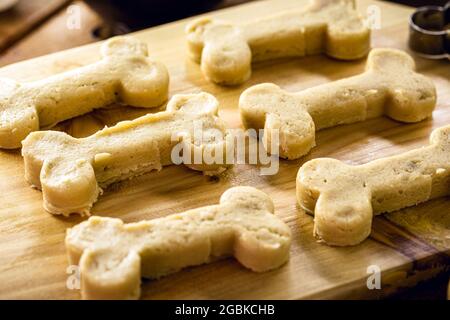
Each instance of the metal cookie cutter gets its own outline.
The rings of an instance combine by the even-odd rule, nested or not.
[[[409,41],[409,47],[421,56],[432,59],[450,58],[450,0],[444,7],[438,6],[426,6],[418,8],[411,16],[409,22],[410,26]]]

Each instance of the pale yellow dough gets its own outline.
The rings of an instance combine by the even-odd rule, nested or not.
[[[310,5],[299,10],[291,10],[245,24],[235,24],[203,17],[195,20],[187,25],[186,30],[189,53],[194,60],[201,63],[201,68],[204,75],[211,81],[219,84],[232,85],[243,83],[251,76],[251,62],[273,59],[283,57],[296,57],[323,53],[336,59],[351,60],[366,56],[370,48],[370,31],[365,25],[363,19],[355,9],[355,4],[353,0],[311,0]]]
[[[400,50],[392,49],[373,49],[368,56],[365,72],[359,75],[324,84],[295,93],[290,93],[280,89],[277,85],[268,83],[256,85],[245,90],[240,96],[239,107],[243,123],[246,128],[264,129],[263,143],[269,153],[276,154],[283,158],[296,159],[308,153],[315,145],[315,131],[339,125],[358,122],[385,115],[395,120],[405,122],[417,122],[431,116],[436,104],[436,91],[433,82],[428,78],[414,71],[415,66],[414,61],[408,54]],[[278,132],[279,136],[279,150],[270,150],[271,143],[270,138]]]
[[[314,214],[314,235],[328,244],[340,246],[355,245],[367,238],[370,234],[373,215],[397,210],[436,198],[450,195],[450,125],[434,130],[430,137],[430,145],[394,156],[380,159],[358,166],[352,166],[330,158],[320,158],[309,161],[300,168],[297,177],[297,198],[300,205],[306,210]]]
[[[227,166],[225,159],[218,159],[214,164],[202,157],[214,151],[222,151],[223,158],[228,153],[226,140],[228,136],[225,125],[218,117],[218,103],[214,96],[206,93],[176,95],[168,102],[167,111],[146,115],[131,121],[123,121],[112,127],[104,129],[88,137],[76,139],[63,132],[51,131],[40,131],[31,133],[23,142],[22,154],[24,158],[26,180],[32,185],[42,190],[43,194],[44,207],[49,213],[68,215],[73,212],[88,216],[90,209],[103,188],[113,183],[155,170],[159,170],[164,166],[173,163],[171,154],[174,147],[181,144],[189,151],[201,155],[197,164],[193,155],[184,163],[191,168],[210,174],[221,173]],[[203,135],[196,138],[193,133],[195,124],[202,124]],[[222,134],[222,140],[213,134],[215,131]]]
[[[141,277],[150,278],[158,278],[186,267],[207,263],[224,257],[233,256],[245,267],[257,272],[262,272],[278,268],[288,260],[291,237],[290,229],[281,219],[275,216],[273,202],[267,194],[252,187],[239,186],[229,189],[221,196],[219,204],[199,208],[157,219],[126,224],[119,219],[94,217],[68,230],[65,241],[70,264],[79,265],[81,276],[81,293],[83,299],[139,299]]]
[[[167,70],[163,64],[150,60],[147,56],[147,45],[131,37],[115,37],[105,42],[101,48],[102,59],[95,63],[37,81],[22,84],[8,79],[0,79],[0,148],[19,148],[23,139],[31,132],[50,127],[57,123],[89,112],[95,109],[117,102],[137,107],[154,107],[162,105],[167,99],[168,94],[169,78]]]

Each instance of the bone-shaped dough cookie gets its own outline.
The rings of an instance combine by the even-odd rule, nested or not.
[[[251,87],[241,94],[239,105],[242,120],[245,128],[264,129],[263,143],[270,153],[270,138],[278,129],[279,139],[279,157],[290,159],[296,159],[308,153],[315,144],[315,130],[362,121],[384,115],[396,120],[404,122],[415,122],[423,120],[431,115],[436,103],[436,92],[433,82],[424,76],[414,72],[414,61],[409,55],[402,51],[393,49],[374,49],[369,54],[365,72],[359,75],[310,88],[296,93],[289,93],[272,84],[262,84]]]
[[[292,10],[246,24],[236,25],[227,22],[202,18],[195,20],[187,25],[186,29],[189,52],[193,59],[200,63],[203,74],[210,80],[218,84],[233,85],[243,83],[251,76],[251,61],[260,61],[283,57],[292,57],[318,54],[322,52],[331,57],[347,60],[357,59],[366,55],[370,47],[370,31],[364,24],[363,20],[355,9],[354,0],[312,0],[309,6],[301,10]]]
[[[273,202],[267,194],[252,187],[241,187],[230,188],[221,196],[219,204],[199,208],[157,219],[126,224],[119,219],[93,217],[67,231],[66,244],[69,260],[72,265],[79,264],[81,277],[81,291],[83,299],[131,299],[140,297],[140,276],[147,278],[158,278],[186,267],[202,264],[232,255],[244,266],[256,272],[262,272],[278,268],[288,260],[291,237],[290,229],[281,219],[275,216]]]
[[[186,95],[176,95],[168,102],[167,111],[146,115],[131,121],[123,121],[112,127],[104,129],[88,137],[76,139],[63,132],[51,131],[40,131],[31,133],[23,142],[22,154],[25,162],[25,177],[30,184],[42,190],[45,209],[51,213],[67,215],[71,213],[87,214],[103,188],[112,183],[133,177],[154,170],[160,170],[162,166],[172,164],[171,150],[178,143],[186,144],[185,150],[191,150],[193,154],[200,149],[200,159],[191,158],[186,165],[193,169],[210,173],[220,172],[226,168],[225,158],[228,151],[226,140],[228,136],[224,123],[217,117],[218,103],[214,96],[205,93]],[[203,155],[223,150],[223,157],[214,163],[204,160]],[[194,127],[196,123],[202,126],[202,136],[194,137]],[[209,136],[215,132],[223,133],[223,140],[219,141],[215,135]],[[180,135],[182,142],[173,141],[176,134]]]
[[[300,205],[306,210],[315,214],[314,223],[314,234],[320,239],[331,245],[355,245],[367,238],[370,233],[373,214],[390,212],[421,203],[434,198],[450,195],[450,125],[433,131],[430,137],[430,145],[394,156],[380,159],[362,165],[352,166],[330,158],[320,158],[309,161],[300,168],[297,178],[297,198]]]
[[[158,107],[166,101],[168,94],[169,77],[165,66],[159,62],[151,61],[147,56],[147,48],[145,44],[131,37],[115,37],[105,42],[101,48],[102,60],[95,63],[37,81],[22,84],[9,80],[0,80],[1,85],[0,98],[0,148],[19,148],[22,140],[31,132],[44,127],[50,127],[61,121],[90,112],[94,109],[118,102],[137,107]]]

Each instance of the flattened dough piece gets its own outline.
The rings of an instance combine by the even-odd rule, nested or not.
[[[190,55],[195,61],[200,62],[203,74],[211,81],[219,84],[232,85],[243,83],[251,76],[251,62],[273,59],[283,57],[294,57],[324,53],[329,56],[337,59],[350,60],[361,58],[368,53],[370,46],[370,30],[366,27],[362,18],[355,9],[355,4],[353,0],[311,0],[310,5],[300,10],[291,10],[244,24],[234,24],[223,21],[206,18],[198,18],[187,25],[186,30],[188,46]]]
[[[281,219],[275,216],[273,202],[267,194],[254,188],[241,186],[229,189],[221,196],[219,204],[199,208],[157,219],[126,224],[119,219],[93,217],[67,231],[66,246],[70,264],[79,264],[81,276],[81,294],[84,299],[135,299],[140,297],[140,276],[147,278],[158,278],[186,267],[203,264],[228,256],[234,256],[243,266],[257,272],[262,272],[278,268],[288,260],[291,237],[290,229]]]
[[[49,213],[68,215],[73,212],[88,216],[90,209],[103,188],[115,182],[131,178],[155,170],[160,170],[163,166],[173,164],[172,150],[176,146],[183,146],[183,156],[180,161],[193,169],[213,174],[222,172],[227,166],[225,159],[227,152],[227,135],[225,125],[218,117],[218,103],[214,96],[206,93],[175,95],[168,104],[167,111],[146,115],[131,121],[123,121],[112,127],[104,129],[88,137],[76,139],[63,132],[49,131],[32,132],[23,142],[22,154],[24,158],[26,180],[32,185],[42,190],[43,194],[44,207]],[[200,124],[204,134],[200,137],[194,136],[194,127]],[[205,155],[215,153],[214,161],[206,160]],[[218,140],[216,133],[220,133],[223,140]],[[185,150],[193,154],[186,157]],[[195,151],[200,157],[194,157]]]
[[[286,92],[275,85],[270,83],[256,85],[245,90],[240,96],[239,107],[243,123],[246,128],[264,129],[263,143],[269,153],[274,154],[278,153],[281,158],[296,159],[308,153],[315,144],[315,131],[339,125],[358,122],[385,115],[395,120],[405,122],[417,122],[431,116],[436,104],[436,89],[431,79],[415,72],[414,60],[406,53],[400,50],[392,49],[373,49],[368,56],[365,72],[355,76],[328,83],[293,93]],[[271,143],[270,137],[275,134],[279,134],[279,150],[270,150]]]
[[[36,81],[22,84],[8,79],[0,79],[0,148],[19,148],[23,139],[31,132],[50,127],[57,123],[89,112],[95,109],[117,102],[137,107],[156,107],[162,105],[167,99],[168,94],[169,78],[167,70],[164,65],[148,58],[146,44],[131,37],[115,37],[105,42],[101,48],[102,59],[95,63]]]
[[[319,158],[306,162],[300,169],[297,176],[297,198],[299,203],[305,210],[314,214],[314,233],[316,237],[331,245],[344,246],[358,244],[368,237],[370,233],[373,215],[397,210],[450,194],[450,125],[434,130],[430,137],[430,145],[394,156],[380,159],[362,165],[354,166],[348,165],[332,158]]]

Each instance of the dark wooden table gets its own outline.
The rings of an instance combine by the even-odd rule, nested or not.
[[[82,1],[60,0],[22,0],[11,10],[0,14],[0,67],[9,64],[34,57],[94,42],[117,34],[121,34],[167,22],[208,11],[235,5],[253,0],[230,0],[218,1],[179,12],[163,13],[158,12],[152,16],[124,10],[119,6],[111,5],[115,0],[90,0]],[[439,277],[396,295],[392,299],[445,299],[449,275],[445,274]],[[426,4],[443,4],[447,1],[402,1],[397,2],[418,6]],[[80,17],[80,25],[73,24],[70,19],[77,15]],[[68,28],[68,22],[72,27]]]

